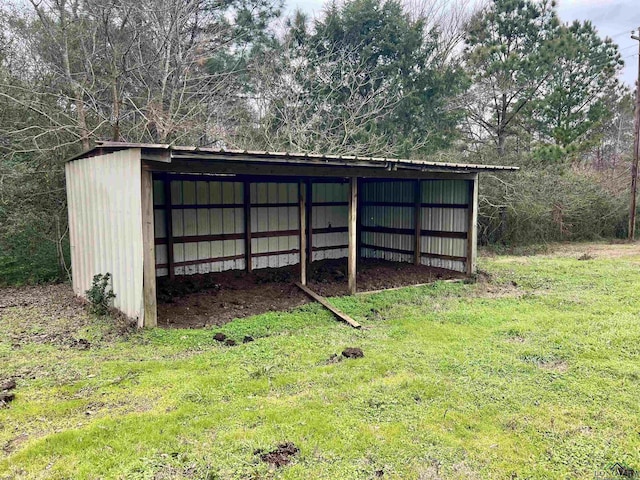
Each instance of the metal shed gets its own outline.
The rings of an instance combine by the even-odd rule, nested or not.
[[[349,293],[356,293],[356,258],[377,258],[439,267],[471,274],[475,271],[478,173],[484,171],[517,170],[517,167],[447,163],[399,159],[227,150],[154,144],[104,142],[66,162],[66,178],[74,293],[83,297],[95,274],[111,273],[115,307],[144,327],[157,325],[156,278],[236,269],[249,271],[262,268],[300,265],[300,283],[306,284],[307,263],[327,258],[348,258]]]

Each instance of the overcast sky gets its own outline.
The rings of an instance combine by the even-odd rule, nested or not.
[[[601,36],[609,36],[619,45],[625,65],[622,75],[622,79],[628,86],[633,86],[637,75],[638,45],[636,41],[630,39],[630,33],[632,29],[637,29],[640,25],[640,15],[639,0],[558,0],[558,12],[563,22],[570,22],[574,20],[590,20],[597,28]],[[298,8],[310,14],[320,15],[324,0],[288,0],[287,5],[290,10]]]

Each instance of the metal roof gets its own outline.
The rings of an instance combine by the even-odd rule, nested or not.
[[[114,151],[131,148],[138,148],[148,153],[163,153],[168,154],[168,159],[192,160],[204,160],[208,159],[268,163],[305,165],[350,166],[393,169],[416,169],[426,171],[444,171],[467,172],[490,171],[517,171],[519,167],[511,166],[472,164],[376,157],[370,156],[339,155],[241,150],[191,146],[177,146],[170,144],[133,143],[104,141],[98,142],[96,146],[68,160],[73,161],[107,151]]]

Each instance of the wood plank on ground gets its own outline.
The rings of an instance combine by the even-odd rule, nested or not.
[[[319,303],[334,314],[338,318],[343,321],[355,328],[361,328],[361,325],[353,319],[339,310],[328,302],[325,298],[314,292],[312,290],[298,282],[296,282],[295,285],[311,298]]]

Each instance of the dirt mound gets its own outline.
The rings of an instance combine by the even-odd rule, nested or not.
[[[79,350],[87,350],[91,348],[91,344],[88,340],[81,338],[79,339],[72,339],[70,343],[70,347]]]
[[[227,337],[224,333],[218,332],[213,337],[215,341],[221,342],[225,342],[227,339]]]
[[[0,385],[0,407],[6,406],[15,399],[15,393],[11,391],[16,388],[16,384],[15,380],[11,379],[4,382]]]
[[[342,355],[346,358],[360,358],[364,357],[364,353],[363,352],[360,348],[350,347],[343,350]]]
[[[279,444],[276,449],[266,453],[261,450],[257,450],[254,454],[259,455],[262,461],[278,467],[284,466],[290,463],[293,456],[297,455],[299,453],[299,449],[291,442],[284,442],[286,443]]]

